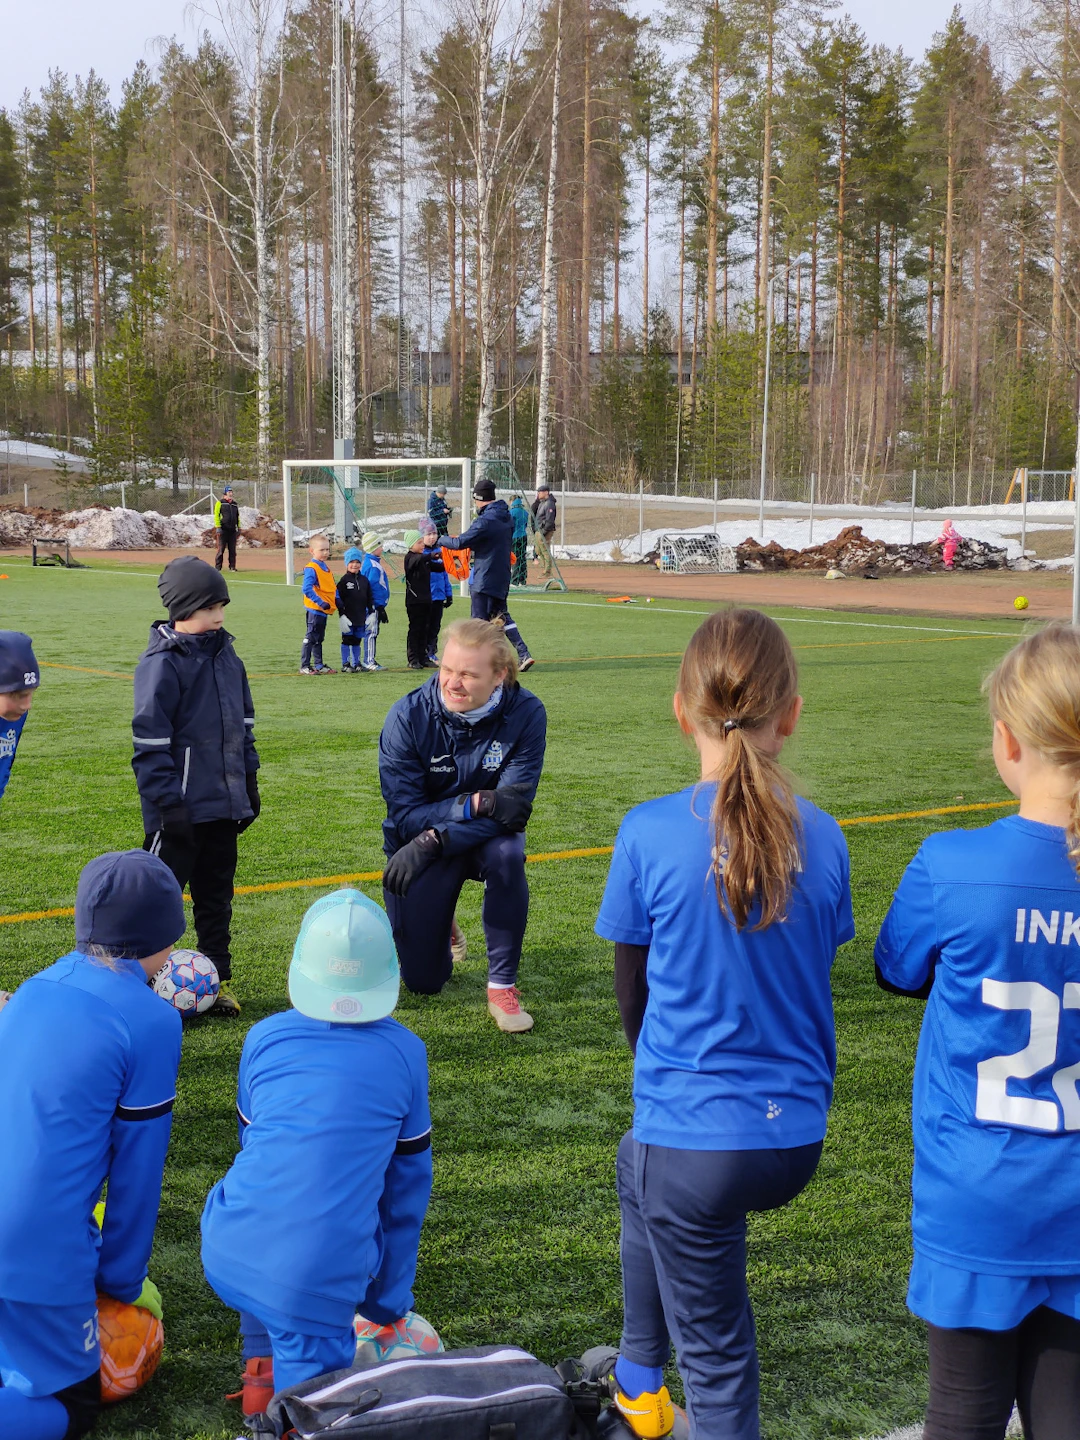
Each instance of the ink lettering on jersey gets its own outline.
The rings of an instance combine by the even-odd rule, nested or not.
[[[456,770],[456,766],[453,762],[452,754],[448,753],[431,758],[429,762],[429,771],[434,774],[454,774]]]
[[[1062,924],[1062,912],[1054,910],[1047,916],[1037,909],[1018,908],[1016,912],[1015,943],[1033,944],[1043,941],[1052,945],[1068,945],[1071,941],[1080,947],[1080,915],[1069,911],[1064,912],[1064,920]]]

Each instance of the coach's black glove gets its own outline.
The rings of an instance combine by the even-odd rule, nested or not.
[[[499,789],[475,792],[473,799],[473,809],[476,816],[493,818],[511,832],[523,832],[531,815],[533,804],[526,794],[526,787],[510,785]]]
[[[162,811],[161,833],[163,838],[173,843],[191,845],[194,841],[194,833],[186,803]]]
[[[243,833],[258,817],[261,811],[261,799],[259,791],[256,772],[248,772],[246,776],[246,787],[248,799],[252,809],[252,815],[237,822],[237,833]]]
[[[383,876],[384,889],[389,893],[398,896],[405,896],[413,882],[440,854],[442,847],[441,838],[435,830],[429,830],[422,833],[395,853],[387,863]]]
[[[381,625],[389,625],[389,620],[387,612],[385,608],[380,606],[377,609],[378,618]]]

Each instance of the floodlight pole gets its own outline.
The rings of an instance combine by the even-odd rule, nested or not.
[[[758,537],[761,541],[764,535],[765,497],[771,367],[771,344],[773,287],[775,276],[773,271],[768,280],[765,320],[766,328],[766,340],[761,447]]]

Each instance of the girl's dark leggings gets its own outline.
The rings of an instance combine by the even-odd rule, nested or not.
[[[820,1142],[791,1149],[727,1151],[691,1151],[639,1144],[627,1133],[618,1147],[617,1180],[621,1211],[621,1253],[624,1295],[624,1329],[620,1350],[627,1359],[646,1366],[665,1366],[674,1341],[685,1388],[693,1440],[760,1440],[756,1338],[746,1279],[746,1213],[777,1208],[791,1201],[811,1179],[823,1150]]]
[[[930,1393],[923,1440],[1002,1440],[1015,1401],[1019,1406],[1026,1440],[1077,1440],[1080,1435],[1080,1321],[1041,1305],[1012,1330],[947,1329],[929,1325]]]

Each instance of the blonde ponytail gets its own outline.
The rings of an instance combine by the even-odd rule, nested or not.
[[[799,816],[791,779],[782,766],[756,743],[755,735],[795,701],[797,694],[797,669],[789,641],[775,622],[754,610],[715,611],[695,632],[682,659],[678,687],[684,716],[695,732],[725,741],[711,818],[714,834],[712,869],[720,907],[742,931],[756,901],[761,907],[755,929],[763,929],[787,916],[794,874],[799,865],[801,837]]]
[[[1002,721],[1014,735],[1067,775],[1072,787],[1070,818],[1066,831],[1068,854],[1073,865],[1080,873],[1080,628],[1064,622],[1052,622],[1014,646],[989,676],[984,685],[993,719]]]

